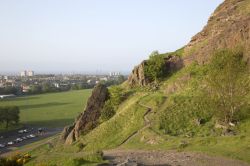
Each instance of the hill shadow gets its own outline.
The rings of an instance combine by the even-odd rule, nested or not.
[[[21,97],[17,97],[11,98],[1,99],[0,101],[18,101],[31,100],[38,99],[42,97],[36,96],[19,96]]]
[[[59,106],[71,104],[72,103],[68,103],[64,102],[66,103],[56,102],[48,102],[50,103],[35,104],[31,105],[33,104],[29,105],[20,105],[19,108],[22,109],[30,109],[39,108],[48,107]]]
[[[58,128],[56,127],[64,127],[73,123],[74,122],[74,118],[70,118],[66,119],[58,119],[48,120],[34,121],[28,122],[24,122],[24,124],[28,126],[41,127],[50,127],[48,128],[52,127],[54,128],[54,127]]]

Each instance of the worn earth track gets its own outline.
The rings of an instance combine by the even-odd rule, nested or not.
[[[128,142],[138,134],[142,131],[150,127],[151,124],[149,118],[148,120],[148,115],[152,112],[152,108],[143,104],[137,103],[141,106],[147,109],[143,117],[144,121],[144,126],[140,129],[136,131],[129,136],[120,144],[117,149],[103,151],[104,155],[103,154],[104,159],[109,161],[109,164],[102,164],[99,166],[106,166],[104,165],[113,166],[115,165],[120,166],[250,166],[249,164],[238,160],[235,160],[222,157],[209,156],[205,154],[199,153],[189,152],[165,151],[154,150],[149,151],[145,150],[124,150],[119,147],[124,144]]]
[[[209,156],[205,154],[199,153],[188,152],[166,151],[161,151],[153,150],[155,151],[137,150],[125,150],[113,149],[115,150],[104,151],[104,159],[109,160],[111,164],[103,164],[103,166],[105,165],[130,166],[249,166],[249,164],[242,162],[242,161],[230,159],[222,157]]]
[[[144,115],[143,117],[144,121],[144,126],[140,129],[134,132],[123,141],[118,147],[122,145],[127,143],[128,142],[133,138],[139,133],[149,127],[150,127],[151,123],[150,125],[150,121],[147,117],[147,116],[152,110],[152,108],[140,103],[138,103],[139,105],[146,108],[147,110]]]

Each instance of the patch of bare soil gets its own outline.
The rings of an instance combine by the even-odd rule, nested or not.
[[[104,151],[104,159],[110,161],[110,164],[106,164],[106,165],[129,166],[249,166],[249,164],[242,162],[242,161],[230,159],[222,157],[209,156],[205,154],[189,152],[166,151],[154,151],[134,150],[111,150],[107,151]]]

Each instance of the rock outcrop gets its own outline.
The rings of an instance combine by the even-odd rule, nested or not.
[[[83,113],[80,114],[73,125],[65,127],[63,132],[61,136],[62,140],[64,140],[66,144],[71,144],[75,141],[80,137],[80,135],[88,133],[89,131],[93,129],[98,125],[98,121],[101,115],[101,112],[103,107],[105,103],[109,98],[109,93],[107,87],[101,84],[99,84],[93,89],[92,94],[88,100],[87,105]]]
[[[242,47],[244,51],[245,58],[250,58],[250,0],[225,0],[215,11],[209,19],[207,24],[202,31],[195,35],[187,45],[184,50],[184,64],[187,65],[195,61],[201,64],[208,62],[212,55],[214,51],[218,49],[233,48],[237,46]]]
[[[144,72],[144,68],[146,64],[147,66],[147,60],[144,60],[141,64],[135,67],[130,75],[129,74],[128,81],[129,85],[133,87],[136,86],[145,86],[151,83],[150,79],[146,77],[145,73]],[[178,70],[183,67],[183,63],[182,59],[178,56],[173,55],[169,55],[164,59],[165,61],[165,70],[166,74],[171,73],[177,70]]]
[[[244,55],[250,65],[250,0],[225,0],[215,11],[209,19],[207,25],[203,29],[203,30],[193,37],[189,43],[184,47],[184,51],[181,58],[177,56],[169,56],[166,58],[167,72],[171,72],[179,69],[183,66],[187,66],[194,62],[198,62],[198,64],[203,64],[209,62],[210,59],[215,50],[228,48],[231,49],[236,47],[240,47],[244,50]],[[145,76],[143,69],[147,62],[148,61],[143,61],[140,65],[136,66],[128,78],[128,82],[130,86],[144,86],[150,83],[150,82]]]
[[[167,73],[171,73],[176,71],[182,68],[183,66],[183,62],[182,58],[178,57],[180,56],[172,55],[167,56],[164,60],[165,60],[166,67],[166,71]]]
[[[144,68],[147,62],[146,60],[144,61],[139,65],[134,68],[132,72],[129,76],[128,78],[128,82],[130,86],[145,86],[150,83],[149,79],[147,79],[144,72]]]

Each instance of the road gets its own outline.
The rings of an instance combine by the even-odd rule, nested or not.
[[[22,142],[16,143],[13,145],[7,146],[4,148],[0,148],[0,156],[2,156],[23,146],[36,142],[41,140],[52,136],[57,134],[62,131],[62,128],[44,128],[44,132],[40,133],[39,135],[38,130],[39,127],[35,127],[27,126],[17,130],[15,130],[3,133],[0,133],[0,137],[4,137],[2,138],[0,138],[0,144],[7,144],[8,142],[16,140],[18,138],[20,138],[31,134],[36,135],[36,136],[37,137],[24,140]],[[23,134],[18,133],[19,130],[23,130],[21,129],[27,129],[28,131],[27,133],[23,133]]]

